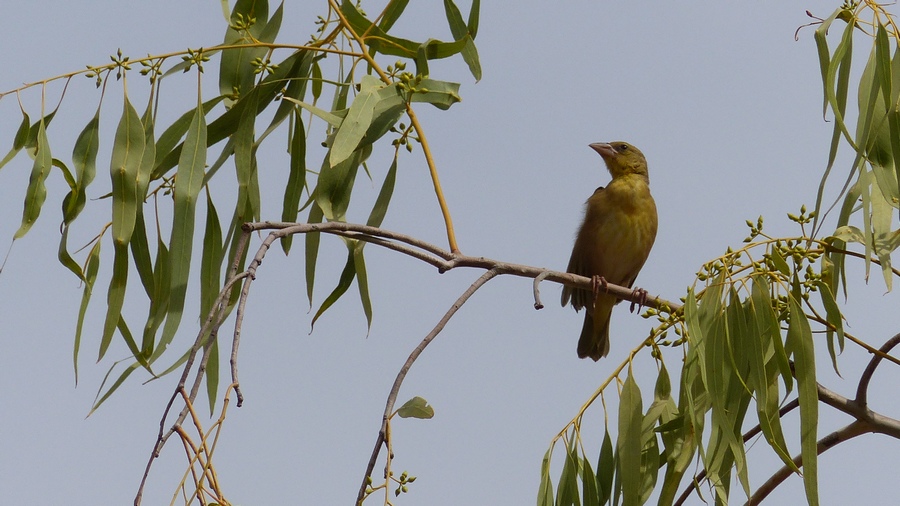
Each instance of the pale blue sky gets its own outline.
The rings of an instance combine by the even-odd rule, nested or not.
[[[784,214],[814,203],[816,186],[826,161],[831,125],[822,119],[820,78],[811,28],[793,38],[809,7],[824,18],[839,2],[527,2],[484,2],[477,42],[485,77],[476,85],[460,60],[432,65],[433,77],[460,81],[463,101],[446,112],[418,107],[437,161],[461,247],[464,253],[563,270],[586,197],[609,178],[589,143],[622,139],[639,146],[649,159],[652,189],[660,212],[659,236],[637,284],[667,299],[678,300],[702,264],[746,236],[745,220],[763,214],[769,234],[795,234]],[[216,457],[225,492],[234,504],[351,504],[375,440],[387,391],[405,357],[480,271],[452,271],[441,276],[424,264],[369,246],[367,259],[375,316],[369,336],[354,288],[310,330],[301,256],[271,251],[252,290],[240,351],[244,408],[231,408]],[[419,477],[398,504],[531,504],[535,500],[541,459],[550,441],[612,369],[649,331],[651,322],[628,314],[624,303],[613,312],[611,356],[598,363],[576,359],[575,348],[582,317],[557,305],[558,287],[542,285],[546,310],[533,310],[530,280],[500,277],[476,294],[413,366],[399,398],[423,395],[437,410],[434,420],[399,420],[394,425],[396,468]],[[74,390],[71,351],[81,287],[55,259],[64,181],[54,172],[41,221],[13,248],[0,281],[0,386],[2,390],[0,492],[5,504],[127,504],[132,501],[177,374],[143,386],[136,377],[90,418],[84,419],[110,362],[127,354],[118,341],[102,363],[95,366],[112,247],[108,248],[86,326],[78,388]],[[225,26],[218,1],[129,2],[100,0],[88,3],[57,1],[19,2],[6,6],[6,50],[0,53],[1,89],[108,61],[118,47],[132,57],[218,44]],[[869,435],[825,453],[819,464],[822,505],[875,504],[899,495],[896,442]],[[396,195],[383,226],[446,245],[421,151],[401,158]],[[848,320],[850,331],[878,345],[900,329],[896,294],[886,294],[877,275],[867,287],[854,264]],[[73,138],[94,112],[98,95],[89,79],[76,78],[49,133],[54,156],[70,161]],[[31,161],[23,154],[0,172],[0,246],[4,252],[18,224]],[[144,505],[167,504],[184,467],[183,450],[171,443],[153,469]],[[396,30],[410,37],[450,37],[439,2],[414,2]],[[303,43],[326,2],[287,2],[280,41]],[[262,186],[272,189],[263,218],[280,219],[281,196],[275,189],[286,173],[277,137],[260,160]],[[110,134],[120,111],[121,87],[111,82],[104,108],[105,133],[92,198],[107,192]],[[820,380],[838,392],[851,393],[867,356],[851,344],[842,358],[843,381],[821,362]],[[316,300],[319,304],[336,280],[345,254],[339,239],[324,237]],[[374,185],[360,179],[350,217],[363,223],[389,162],[377,153],[373,159]],[[872,384],[871,406],[891,415],[897,368],[882,367]],[[751,450],[751,483],[757,487],[778,465],[765,443],[757,442]],[[14,96],[0,100],[0,151],[5,152],[20,119]],[[87,240],[108,217],[105,201],[89,203],[78,237]],[[801,479],[794,477],[771,496],[770,504],[795,504],[803,498]],[[184,97],[171,95],[167,117],[182,113],[195,99],[187,85]],[[823,406],[820,435],[850,421]],[[186,316],[175,346],[187,346],[197,328],[197,318]],[[145,101],[136,71],[128,85],[139,110]],[[137,322],[146,312],[137,295],[124,312]],[[34,91],[22,96],[32,118],[39,116]],[[792,451],[798,451],[796,418],[788,418]],[[209,66],[207,97],[216,90],[214,65]],[[593,411],[596,443],[601,436],[600,411]],[[646,393],[652,390],[652,374],[637,379]],[[60,88],[54,87],[47,100],[55,105]],[[322,137],[321,123],[310,134]]]

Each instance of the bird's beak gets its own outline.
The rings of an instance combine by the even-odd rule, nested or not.
[[[615,151],[613,147],[608,143],[593,143],[588,146],[593,149],[602,156],[605,160],[611,158],[615,155]]]

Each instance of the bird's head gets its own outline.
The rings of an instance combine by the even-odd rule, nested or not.
[[[627,174],[636,174],[648,176],[648,169],[646,160],[643,154],[635,147],[625,142],[618,141],[607,143],[593,143],[588,146],[594,149],[603,158],[609,171],[613,178]]]

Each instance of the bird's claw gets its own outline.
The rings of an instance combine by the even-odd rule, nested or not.
[[[595,275],[591,277],[592,283],[592,297],[595,301],[601,289],[606,292],[608,292],[608,283],[603,276]]]
[[[646,303],[648,299],[648,293],[645,289],[639,288],[634,288],[632,294],[632,299],[630,307],[630,312],[634,313],[636,305],[639,312]]]

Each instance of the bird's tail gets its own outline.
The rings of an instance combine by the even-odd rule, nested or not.
[[[616,299],[607,295],[599,294],[592,310],[588,309],[585,313],[584,323],[577,347],[578,358],[590,357],[594,362],[608,355],[610,347],[609,338],[609,325],[612,308]]]

